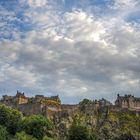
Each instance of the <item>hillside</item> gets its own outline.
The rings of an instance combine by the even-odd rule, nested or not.
[[[95,110],[88,112],[90,111],[85,110],[85,107],[87,107],[89,103],[85,103],[85,101],[84,101],[80,103],[79,104],[79,109],[73,113],[70,113],[65,111],[55,115],[51,120],[39,115],[24,116],[22,113],[14,109],[8,107],[2,104],[0,106],[0,140],[55,140],[110,140],[140,140],[140,116],[135,114],[133,114],[135,113],[130,111],[124,112],[118,112],[112,111],[107,107],[105,107],[99,110]]]

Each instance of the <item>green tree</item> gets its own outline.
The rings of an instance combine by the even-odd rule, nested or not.
[[[79,107],[80,111],[82,111],[84,114],[86,111],[86,106],[90,104],[94,104],[93,103],[92,101],[88,99],[85,99],[79,103]]]
[[[27,134],[24,132],[19,132],[21,133],[16,133],[15,137],[11,140],[38,140],[32,136]]]
[[[18,130],[19,122],[21,121],[22,117],[22,113],[16,110],[9,107],[7,107],[4,105],[0,105],[0,125],[2,125],[6,127],[8,132],[9,132],[9,133],[14,135],[17,131]]]
[[[38,139],[38,140],[42,140],[42,139],[47,133],[49,136],[49,132],[53,127],[53,125],[51,121],[46,118],[42,116],[37,115],[33,115],[33,116],[26,117],[22,120],[21,124],[21,128],[19,128],[27,133],[27,134],[32,135]]]
[[[45,140],[56,140],[58,139],[51,138],[47,136],[46,136],[42,139]]]
[[[5,127],[1,126],[0,127],[0,140],[9,140],[9,135]]]
[[[83,99],[83,101],[82,101],[78,104],[83,105],[87,104],[92,103],[92,101],[88,99]]]
[[[69,131],[69,140],[89,140],[89,133],[87,128],[83,126],[77,125],[72,125]]]

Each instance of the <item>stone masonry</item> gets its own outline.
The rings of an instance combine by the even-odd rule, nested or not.
[[[80,106],[78,104],[74,105],[66,104],[61,104],[61,100],[60,100],[59,96],[56,96],[46,97],[42,95],[37,95],[34,97],[26,97],[25,94],[18,91],[17,92],[15,96],[12,96],[4,95],[0,101],[0,103],[2,103],[8,106],[16,109],[20,111],[25,115],[41,115],[45,116],[49,118],[53,117],[58,114],[67,114],[71,116],[73,114],[79,109],[80,109]],[[140,112],[140,98],[137,98],[131,95],[120,96],[118,93],[118,95],[114,105],[105,99],[103,97],[102,99],[98,101],[96,100],[91,103],[84,106],[86,114],[94,114],[92,113],[97,112],[100,110],[105,107],[109,108],[114,111],[121,111],[125,109],[126,110],[132,111],[136,111]]]

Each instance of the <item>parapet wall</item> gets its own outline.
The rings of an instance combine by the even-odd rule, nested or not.
[[[61,106],[61,110],[73,111],[78,109],[79,105],[76,104],[76,105],[63,104]]]

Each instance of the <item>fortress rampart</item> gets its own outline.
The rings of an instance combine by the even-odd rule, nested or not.
[[[25,115],[37,115],[39,114],[47,117],[51,117],[57,114],[62,114],[60,113],[71,115],[82,107],[82,111],[84,111],[84,113],[91,114],[91,115],[98,112],[98,110],[99,110],[105,107],[108,107],[109,110],[116,111],[116,112],[121,111],[128,111],[137,112],[139,115],[140,109],[140,98],[137,98],[131,95],[120,96],[118,93],[118,95],[114,105],[105,99],[103,97],[102,99],[98,101],[96,100],[82,106],[79,104],[74,105],[66,104],[61,104],[61,100],[60,100],[59,96],[56,96],[46,97],[42,95],[36,95],[35,97],[31,97],[31,98],[25,96],[25,94],[18,91],[17,92],[15,96],[10,96],[4,95],[0,102],[6,105],[19,110],[20,111]]]

